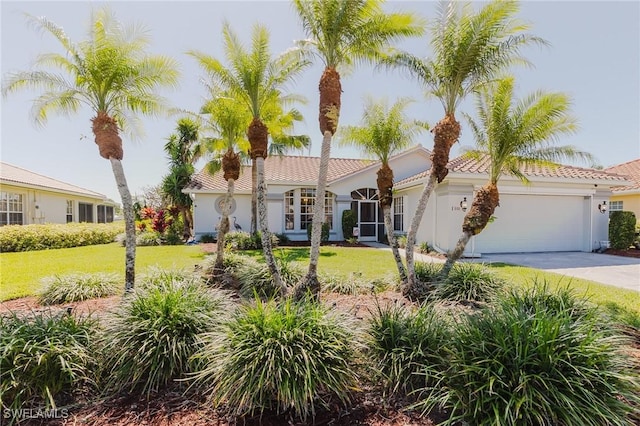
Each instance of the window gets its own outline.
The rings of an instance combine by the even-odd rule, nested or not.
[[[73,200],[67,200],[66,218],[66,222],[69,223],[73,222]]]
[[[79,222],[86,222],[93,223],[93,204],[82,203],[78,203],[78,208],[79,212],[78,219]]]
[[[403,197],[397,197],[393,199],[393,221],[394,231],[404,231],[404,201]]]
[[[302,188],[298,190],[291,190],[284,194],[284,202],[285,230],[289,231],[298,230],[306,230],[313,220],[313,211],[315,203],[315,196],[316,192],[315,188]],[[332,193],[327,191],[325,195],[324,221],[329,224],[330,229],[333,229],[333,212],[334,208],[333,204],[334,196]],[[296,227],[296,209],[297,205],[299,213],[299,222]]]
[[[23,219],[23,195],[19,194],[4,192],[0,192],[0,225],[10,225],[15,224],[20,225],[24,224]]]
[[[97,207],[98,223],[108,223],[113,222],[113,207],[111,206],[99,205]]]
[[[610,204],[609,211],[622,211],[623,209],[623,201],[610,201]]]
[[[295,220],[295,210],[294,195],[294,191],[290,191],[285,194],[284,200],[285,216],[285,230],[294,230]]]

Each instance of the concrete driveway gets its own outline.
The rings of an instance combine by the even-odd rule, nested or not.
[[[594,253],[578,252],[558,252],[554,253],[530,253],[508,254],[483,254],[481,258],[475,259],[465,259],[469,261],[491,263],[499,262],[529,267],[560,274],[570,277],[582,278],[600,283],[633,290],[640,292],[640,259]]]

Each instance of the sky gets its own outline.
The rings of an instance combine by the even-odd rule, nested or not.
[[[518,97],[538,90],[566,92],[573,100],[572,110],[579,123],[579,131],[574,135],[563,137],[559,143],[573,145],[592,154],[599,166],[607,167],[640,158],[640,1],[591,1],[526,1],[521,3],[519,18],[533,26],[530,32],[547,40],[551,47],[529,47],[522,52],[535,66],[531,68],[512,68],[509,73],[515,76]],[[249,45],[252,25],[260,22],[271,31],[271,51],[275,55],[291,47],[295,41],[306,37],[291,4],[286,1],[109,1],[109,5],[120,22],[142,24],[149,30],[152,41],[148,53],[169,55],[179,62],[181,75],[179,89],[160,91],[177,108],[198,111],[206,95],[202,69],[186,51],[197,50],[223,59],[222,23],[227,20],[235,32]],[[2,98],[0,159],[4,162],[103,194],[120,203],[120,198],[109,162],[100,157],[91,132],[92,111],[84,110],[71,117],[53,115],[44,127],[37,127],[30,115],[32,101],[39,93],[24,91]],[[62,27],[73,41],[85,39],[91,9],[103,6],[102,2],[10,1],[0,0],[1,71],[3,80],[9,71],[29,70],[38,54],[63,51],[50,34],[38,32],[27,24],[23,13],[46,17]],[[363,99],[368,95],[393,101],[402,96],[415,99],[407,115],[434,125],[444,115],[439,100],[424,97],[422,88],[417,82],[401,72],[376,70],[369,66],[361,66],[342,73],[342,106],[340,125],[359,125],[362,114]],[[145,188],[159,184],[168,170],[168,162],[163,147],[170,134],[174,133],[178,117],[143,118],[144,136],[137,141],[123,137],[124,147],[123,165],[132,195],[142,195]],[[318,128],[318,82],[323,68],[318,60],[299,77],[290,90],[307,98],[307,104],[298,106],[306,120],[294,132],[312,136],[311,149],[297,155],[319,156],[322,136]],[[436,16],[436,1],[389,1],[385,7],[389,10],[411,11],[429,20]],[[475,143],[461,112],[473,115],[473,98],[461,104],[457,117],[462,125],[462,136],[452,151],[452,158]],[[421,57],[430,55],[428,36],[400,43],[399,47]],[[332,157],[350,158],[363,157],[360,152],[333,144]],[[432,134],[426,133],[414,141],[432,149]]]

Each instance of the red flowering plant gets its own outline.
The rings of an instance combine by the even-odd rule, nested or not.
[[[152,229],[162,235],[165,233],[166,229],[170,226],[173,221],[173,218],[169,216],[165,210],[159,209],[161,210],[156,211],[153,220],[152,225]]]

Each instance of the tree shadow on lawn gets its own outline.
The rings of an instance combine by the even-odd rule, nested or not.
[[[289,262],[308,260],[310,256],[309,248],[288,248],[274,248],[273,252],[275,257]],[[263,255],[262,250],[252,250],[240,253],[261,260]],[[333,257],[338,255],[338,253],[334,251],[321,250],[320,255],[322,257]]]

